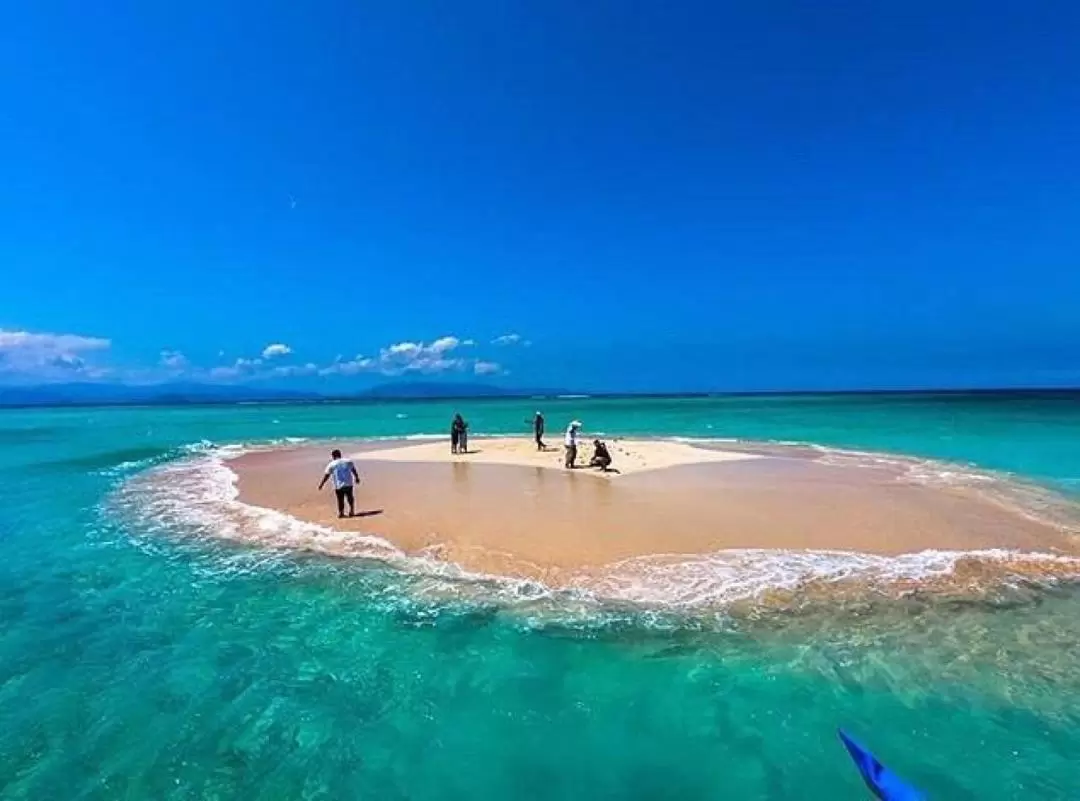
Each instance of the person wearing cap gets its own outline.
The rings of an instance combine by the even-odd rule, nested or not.
[[[581,427],[581,423],[575,420],[571,422],[566,432],[564,441],[565,449],[565,467],[572,470],[575,466],[577,453],[577,443],[578,433]]]
[[[533,425],[537,450],[542,451],[546,450],[546,446],[543,441],[543,437],[545,428],[545,421],[541,412],[537,411],[534,418]]]

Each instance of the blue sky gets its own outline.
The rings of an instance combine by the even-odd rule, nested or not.
[[[599,390],[796,389],[1080,384],[1080,8],[1070,3],[569,3],[267,3],[16,4],[0,26],[1,187],[0,196],[0,381],[263,381],[340,390],[406,375]]]

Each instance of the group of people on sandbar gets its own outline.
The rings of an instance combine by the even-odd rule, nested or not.
[[[468,454],[468,424],[458,412],[453,418],[450,430],[451,454]],[[567,428],[564,440],[565,467],[569,469],[577,469],[578,442],[582,423],[574,419]],[[588,463],[587,467],[595,467],[605,472],[613,472],[611,455],[605,443],[598,439],[593,440],[593,454]],[[542,412],[536,411],[532,423],[534,438],[537,450],[542,451],[548,450],[543,438],[545,433],[546,423]]]
[[[334,449],[318,487],[320,491],[329,481],[333,484],[339,518],[356,516],[354,486],[360,482],[360,477],[352,461],[343,457],[340,450]],[[564,466],[568,469],[575,469],[579,467],[577,460],[582,423],[574,419],[568,426],[564,440]],[[468,424],[460,414],[455,414],[451,424],[451,454],[468,454]],[[593,439],[593,453],[587,465],[579,465],[597,468],[604,472],[619,472],[612,467],[612,457],[605,443],[599,439]],[[541,412],[537,411],[532,423],[537,450],[546,451],[547,447],[544,442],[545,420]]]
[[[565,455],[564,464],[567,469],[576,469],[577,463],[578,443],[582,424],[576,420],[571,422],[566,431],[564,442],[564,451]],[[588,464],[589,467],[596,467],[605,472],[613,472],[611,455],[605,443],[599,439],[593,439],[593,454]]]

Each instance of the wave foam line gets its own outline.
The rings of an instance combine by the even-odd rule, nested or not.
[[[341,558],[376,560],[402,572],[428,580],[411,588],[422,595],[479,600],[537,600],[550,596],[553,590],[540,582],[527,579],[473,573],[433,555],[410,556],[385,539],[372,534],[361,535],[302,520],[276,510],[250,505],[240,501],[236,473],[226,464],[229,460],[261,448],[240,446],[213,448],[201,443],[193,446],[191,457],[160,466],[131,478],[120,487],[113,499],[114,508],[150,528],[153,533],[187,533],[197,537],[223,539],[275,550],[303,551]]]
[[[667,554],[638,557],[569,577],[561,588],[553,588],[535,580],[473,573],[439,558],[437,551],[412,557],[381,537],[345,532],[295,518],[280,511],[248,505],[238,500],[237,475],[227,465],[228,460],[261,447],[236,445],[218,447],[206,441],[189,445],[186,459],[155,467],[128,480],[117,492],[118,505],[126,512],[162,531],[192,531],[198,536],[227,539],[266,548],[306,551],[335,557],[376,559],[394,568],[429,581],[416,590],[434,596],[517,603],[546,599],[568,603],[601,603],[608,601],[683,608],[720,606],[755,599],[771,591],[795,591],[811,582],[835,583],[852,580],[878,585],[936,580],[954,574],[962,560],[978,560],[999,565],[1045,564],[1061,572],[1080,574],[1080,560],[1049,554],[1035,554],[998,550],[960,551],[930,551],[892,556],[836,551],[781,551],[762,549],[741,549],[694,556]]]
[[[932,550],[891,556],[839,551],[779,551],[763,549],[738,549],[697,556],[675,555],[655,555],[622,561],[584,579],[588,586],[603,597],[624,601],[692,607],[723,605],[757,598],[773,590],[794,592],[811,583],[835,583],[856,581],[884,588],[903,582],[925,583],[932,580],[953,577],[962,561],[982,561],[1004,567],[1020,565],[1046,566],[1050,575],[1080,574],[1080,559],[1052,554],[1028,553],[998,549],[963,551]]]

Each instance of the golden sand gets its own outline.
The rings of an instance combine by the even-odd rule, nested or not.
[[[441,441],[378,449],[359,454],[358,458],[369,461],[481,464],[564,469],[565,449],[550,442],[544,451],[538,450],[533,440],[513,437],[470,439],[470,452],[464,455],[452,455],[447,444]],[[756,454],[730,450],[707,449],[676,441],[619,439],[605,441],[614,460],[613,467],[618,471],[605,474],[607,478],[679,466],[748,460],[758,458]],[[578,447],[577,465],[585,470],[593,449],[592,441],[583,436]]]
[[[679,442],[640,440],[608,441],[620,475],[562,468],[562,449],[537,452],[531,439],[474,439],[472,454],[451,457],[447,443],[355,448],[351,455],[364,481],[357,491],[358,518],[338,520],[331,489],[316,490],[329,454],[325,448],[304,448],[248,454],[229,462],[238,476],[240,500],[342,530],[383,537],[410,554],[433,554],[478,572],[539,578],[549,583],[640,556],[709,554],[728,549],[836,550],[891,555],[931,550],[999,549],[1077,554],[1073,539],[1057,527],[1030,518],[969,491],[943,489],[899,480],[895,472],[823,464],[802,453],[782,457],[702,448]]]

